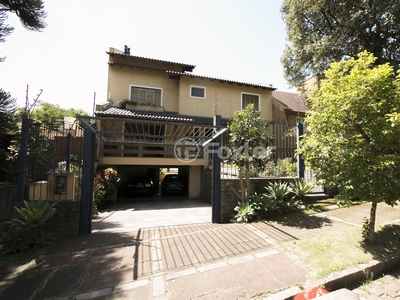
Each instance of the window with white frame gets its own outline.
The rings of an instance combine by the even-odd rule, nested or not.
[[[130,100],[139,104],[142,104],[156,106],[161,106],[162,104],[162,90],[157,88],[144,87],[138,86],[131,86],[130,89]]]
[[[198,98],[205,99],[206,97],[206,88],[204,87],[194,86],[190,86],[190,97],[193,98]]]
[[[252,94],[242,93],[241,102],[241,109],[244,110],[248,104],[253,104],[254,106],[254,110],[256,111],[260,111],[260,95],[256,94]]]

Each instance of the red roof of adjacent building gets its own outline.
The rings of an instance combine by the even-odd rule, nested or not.
[[[304,113],[309,110],[305,102],[305,99],[298,94],[296,93],[280,91],[273,91],[272,95],[274,99],[281,103],[284,106],[288,109],[298,112],[304,112]]]

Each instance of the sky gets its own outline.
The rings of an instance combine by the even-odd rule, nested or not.
[[[56,1],[46,0],[45,5],[47,27],[41,32],[29,31],[22,26],[15,14],[10,14],[6,23],[16,28],[0,46],[0,57],[6,57],[5,62],[0,63],[0,87],[9,92],[16,99],[19,106],[24,107],[27,101],[31,106],[41,90],[40,100],[67,108],[82,109],[92,115],[94,103],[104,103],[107,99],[108,57],[106,53],[110,47],[122,50],[126,44],[131,50],[131,55],[195,65],[194,74],[205,76],[256,84],[269,84],[281,91],[293,91],[283,77],[283,69],[280,61],[286,42],[285,26],[280,13],[281,0],[129,0],[62,0]]]

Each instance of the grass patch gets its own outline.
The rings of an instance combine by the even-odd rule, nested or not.
[[[319,278],[324,277],[332,273],[363,263],[365,263],[373,259],[373,254],[365,252],[361,245],[361,228],[349,227],[349,229],[344,232],[340,231],[327,233],[320,233],[311,238],[300,240],[293,243],[289,243],[283,244],[283,248],[287,251],[297,256],[301,260],[314,269],[315,273],[313,277]]]
[[[332,231],[328,233],[319,233],[312,237],[282,244],[282,246],[286,251],[295,255],[302,261],[313,268],[316,272],[311,276],[314,278],[321,278],[333,273],[368,262],[374,259],[380,259],[387,255],[399,253],[400,247],[400,226],[387,226],[380,229],[377,233],[377,242],[373,245],[365,245],[362,240],[361,228],[348,226],[350,227],[344,231]]]

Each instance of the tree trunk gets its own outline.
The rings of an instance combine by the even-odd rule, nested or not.
[[[369,243],[373,244],[375,241],[376,236],[375,235],[375,226],[376,218],[377,202],[372,202],[370,213],[370,219],[369,230],[368,239]]]
[[[244,202],[245,196],[245,191],[243,177],[242,167],[240,167],[239,170],[239,176],[241,189],[240,191],[241,197],[241,201]]]
[[[246,170],[246,197],[249,197],[250,191],[250,178],[249,180],[250,176],[249,166],[247,163]]]

